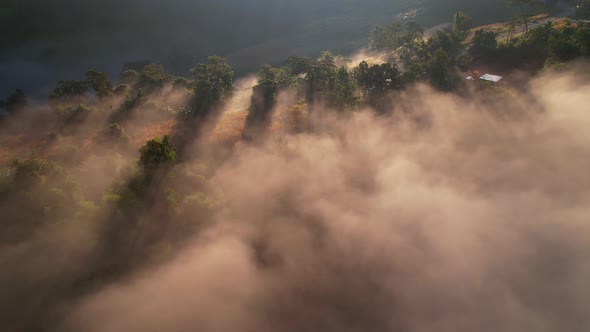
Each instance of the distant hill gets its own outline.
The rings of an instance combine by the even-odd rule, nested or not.
[[[389,22],[405,12],[414,13],[408,17],[426,26],[433,26],[446,22],[454,11],[463,10],[469,13],[479,25],[507,19],[511,14],[505,7],[503,0],[445,0],[303,0],[299,1],[277,0],[227,0],[205,1],[181,0],[26,0],[15,2],[7,2],[0,21],[1,38],[7,46],[0,56],[0,76],[7,78],[0,83],[0,95],[17,86],[30,90],[47,91],[45,85],[58,79],[72,78],[91,66],[116,76],[125,62],[148,59],[162,63],[173,72],[183,75],[193,62],[201,61],[211,54],[225,55],[240,73],[252,71],[261,63],[275,63],[289,55],[298,54],[314,56],[326,48],[346,55],[366,45],[366,36],[373,25]]]

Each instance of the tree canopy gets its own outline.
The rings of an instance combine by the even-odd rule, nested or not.
[[[200,64],[189,71],[193,80],[193,88],[196,98],[196,102],[194,115],[202,115],[208,112],[210,108],[223,101],[231,92],[233,86],[234,72],[231,67],[224,58],[217,56],[210,56],[206,64]]]
[[[175,164],[176,160],[176,150],[172,144],[170,143],[169,136],[165,136],[162,138],[156,138],[149,141],[140,149],[140,157],[139,164],[143,170],[155,170],[162,166]]]

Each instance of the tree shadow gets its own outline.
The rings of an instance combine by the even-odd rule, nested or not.
[[[270,126],[272,118],[272,112],[277,102],[278,89],[276,85],[268,84],[260,84],[254,87],[251,102],[250,108],[242,135],[243,139],[248,140],[256,140],[257,138],[264,137]]]

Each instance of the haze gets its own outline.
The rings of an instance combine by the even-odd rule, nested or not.
[[[0,13],[3,36],[0,54],[0,332],[581,332],[590,331],[590,131],[590,0],[404,1],[319,0],[291,1],[253,0],[173,0],[3,1]]]
[[[321,50],[329,49],[342,54],[349,54],[366,45],[366,37],[373,25],[386,23],[403,13],[422,7],[415,20],[427,26],[435,26],[447,22],[454,11],[463,10],[470,13],[481,24],[509,18],[511,11],[505,7],[502,0],[482,1],[451,0],[443,1],[388,0],[210,0],[38,0],[17,1],[3,0],[7,4],[0,11],[0,31],[4,46],[0,59],[0,96],[18,87],[39,95],[47,94],[56,78],[72,79],[88,68],[94,68],[116,76],[126,62],[146,60],[162,63],[175,74],[185,74],[191,66],[213,54],[225,56],[240,73],[256,71],[260,63],[279,63],[290,55],[318,56]]]

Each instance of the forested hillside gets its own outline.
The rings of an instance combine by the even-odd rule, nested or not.
[[[584,20],[585,4],[514,1],[509,3],[452,1],[445,2],[372,0],[289,1],[77,1],[61,0],[39,9],[35,0],[5,8],[25,20],[8,40],[10,51],[2,55],[16,75],[23,67],[12,67],[11,61],[46,63],[81,61],[56,77],[47,71],[33,71],[40,81],[52,78],[46,96],[8,79],[9,90],[0,101],[0,330],[54,332],[325,331],[329,332],[444,331],[586,331],[590,326],[587,312],[590,244],[589,167],[590,23]],[[264,57],[243,50],[278,38],[284,43],[264,50]],[[106,69],[89,65],[86,56],[122,65]],[[22,57],[30,47],[42,49],[40,59]],[[171,59],[165,54],[176,45],[190,45]],[[116,49],[134,56],[114,59],[107,54]],[[256,61],[256,70],[246,70],[233,63],[241,59],[249,66]],[[285,51],[282,45],[302,44]],[[485,13],[500,18],[489,22]],[[484,74],[500,78],[490,82]]]
[[[293,55],[317,56],[322,50],[329,49],[342,54],[353,53],[365,44],[366,36],[374,24],[386,24],[400,15],[412,17],[425,26],[430,27],[446,23],[455,11],[464,10],[474,17],[479,25],[507,20],[515,13],[503,0],[483,1],[455,0],[451,1],[381,0],[323,0],[319,1],[233,0],[207,1],[175,0],[171,1],[151,0],[98,1],[94,0],[13,1],[14,5],[0,9],[0,36],[6,46],[0,56],[0,76],[7,79],[0,80],[0,94],[5,94],[16,85],[36,93],[46,94],[55,78],[70,79],[90,66],[114,76],[126,62],[146,60],[163,64],[175,74],[184,74],[189,68],[214,54],[226,57],[239,73],[255,72],[261,63],[279,64],[286,58]]]

